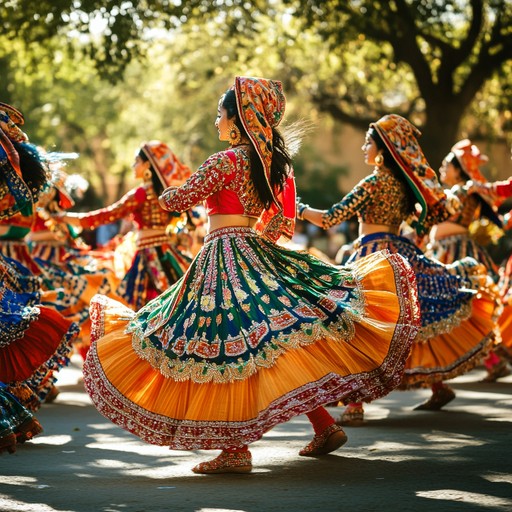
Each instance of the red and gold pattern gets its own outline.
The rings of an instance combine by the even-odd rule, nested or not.
[[[174,245],[171,236],[167,231],[175,219],[174,215],[162,209],[154,193],[153,186],[148,184],[131,190],[118,201],[107,207],[80,215],[80,222],[82,227],[92,229],[125,218],[131,218],[137,229],[134,253],[130,255],[130,265],[116,290],[117,294],[128,304],[138,309],[164,291],[183,275],[190,262],[191,258]]]
[[[451,149],[451,151],[456,157],[464,172],[468,175],[469,179],[480,182],[485,182],[487,181],[480,171],[480,167],[488,162],[488,157],[480,152],[479,148],[468,139],[463,139],[455,144]]]
[[[164,143],[157,140],[153,140],[143,144],[141,148],[144,153],[148,158],[153,168],[157,174],[164,188],[168,187],[173,181],[185,181],[191,174],[190,168],[181,162],[168,146]]]

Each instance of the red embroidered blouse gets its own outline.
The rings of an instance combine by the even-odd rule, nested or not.
[[[132,219],[138,229],[165,229],[172,218],[172,214],[162,209],[158,203],[158,199],[154,193],[152,186],[145,187],[141,186],[133,189],[126,193],[121,199],[109,206],[104,208],[89,212],[85,214],[81,214],[80,223],[83,228],[95,229],[101,225],[108,224],[127,217],[132,217]]]
[[[247,148],[242,146],[216,153],[209,157],[189,179],[180,187],[167,189],[162,196],[164,203],[169,210],[182,212],[204,201],[207,214],[238,214],[258,218],[264,209],[264,207],[259,198],[250,176],[250,162]]]

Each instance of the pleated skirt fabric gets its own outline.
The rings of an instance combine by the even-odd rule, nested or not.
[[[421,314],[421,328],[405,367],[404,376],[400,388],[405,389],[421,386],[429,386],[435,382],[451,379],[467,372],[479,364],[493,347],[499,334],[496,330],[496,322],[501,310],[496,288],[488,283],[483,286],[472,278],[478,262],[470,257],[445,264],[427,257],[407,238],[387,233],[376,233],[358,239],[354,246],[355,250],[349,261],[355,261],[377,250],[386,250],[403,255],[410,264],[416,276]]]
[[[497,326],[500,334],[497,345],[502,345],[508,349],[512,349],[512,295],[509,290],[510,274],[512,267],[512,256],[509,263],[505,266],[501,275],[496,265],[487,251],[480,245],[468,234],[461,234],[446,237],[429,244],[429,252],[435,258],[445,263],[452,263],[458,256],[463,255],[471,256],[486,267],[491,277],[498,283],[502,305],[502,312],[497,321]]]
[[[225,228],[208,235],[202,248],[183,277],[168,290],[136,313],[106,297],[98,296],[92,302],[93,342],[84,365],[84,384],[98,410],[112,421],[148,442],[177,449],[210,449],[242,446],[255,441],[274,426],[325,404],[339,400],[373,400],[387,394],[400,383],[405,362],[419,327],[419,311],[414,274],[401,256],[380,252],[346,267],[337,267],[318,260],[305,251],[292,251],[270,243],[248,228]]]
[[[40,291],[41,280],[20,263],[0,255],[0,272],[2,276],[0,283],[0,328],[2,335],[0,342],[0,381],[15,387],[27,384],[35,391],[43,381],[48,381],[48,374],[61,368],[68,364],[73,342],[79,333],[78,325],[66,319],[55,309],[41,305],[44,292]]]
[[[164,292],[182,276],[190,264],[191,258],[175,248],[172,243],[162,243],[158,245],[135,249],[131,263],[116,292],[131,307],[138,310],[148,302]]]

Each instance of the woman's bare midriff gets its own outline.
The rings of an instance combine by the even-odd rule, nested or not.
[[[41,243],[46,243],[56,245],[64,245],[66,242],[63,236],[59,236],[59,234],[52,231],[46,230],[42,230],[40,231],[32,231],[27,235],[26,240],[30,242]]]
[[[208,232],[212,232],[214,230],[223,228],[228,227],[252,227],[256,224],[257,220],[256,218],[240,215],[215,214],[210,216],[209,219]]]
[[[464,234],[468,234],[468,229],[458,224],[450,222],[444,222],[437,225],[432,228],[430,235],[430,240],[438,240],[452,236],[457,235]]]
[[[372,224],[363,222],[359,224],[359,235],[360,237],[368,235],[375,233],[379,233],[383,232],[398,235],[400,230],[400,226],[387,225],[381,224]]]

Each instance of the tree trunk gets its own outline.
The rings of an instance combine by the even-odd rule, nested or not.
[[[421,128],[422,134],[419,142],[430,165],[437,173],[444,158],[450,150],[451,147],[458,141],[459,125],[464,112],[464,107],[460,105],[453,99],[449,102],[436,100],[427,105],[427,115],[425,125]]]

